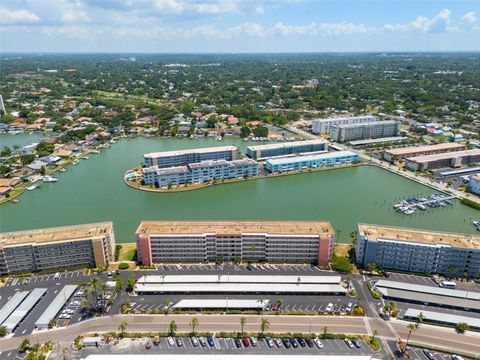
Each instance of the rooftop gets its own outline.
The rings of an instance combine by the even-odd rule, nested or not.
[[[406,155],[411,154],[438,151],[456,149],[462,149],[467,147],[461,144],[455,143],[442,143],[440,144],[431,145],[425,146],[415,146],[400,148],[385,150],[385,152],[393,156],[397,155],[398,156]]]
[[[328,142],[325,140],[320,139],[316,140],[310,140],[300,141],[281,143],[277,143],[261,145],[250,146],[246,147],[251,151],[265,150],[269,149],[286,148],[297,146],[311,145],[318,144],[325,144]]]
[[[388,137],[372,139],[350,141],[349,144],[353,146],[357,146],[364,145],[380,143],[385,142],[395,142],[407,140],[410,138],[402,136],[398,136],[396,137]]]
[[[113,233],[113,222],[104,222],[102,223],[98,223],[48,228],[34,230],[20,231],[16,232],[0,233],[0,249],[8,246],[12,246],[24,244],[37,244],[53,242],[58,242],[70,240],[91,238],[101,236],[107,233]]]
[[[427,244],[443,244],[463,248],[467,248],[480,249],[480,236],[468,234],[441,232],[426,230],[422,230],[405,228],[388,226],[364,224],[359,224],[358,227],[359,234],[362,236],[367,236],[370,241],[380,240],[385,239],[403,241],[408,241]]]
[[[409,318],[417,318],[422,313],[425,320],[429,320],[438,322],[447,323],[455,325],[459,323],[467,323],[470,327],[480,328],[480,319],[476,318],[456,315],[451,314],[447,314],[443,312],[436,312],[421,310],[410,308],[408,308],[404,316],[404,317]]]
[[[391,120],[388,120],[384,121],[373,121],[360,123],[354,124],[344,124],[334,125],[334,127],[343,128],[353,128],[361,126],[379,125],[390,124],[399,124],[399,122],[397,121]]]
[[[155,158],[171,156],[178,156],[186,154],[201,153],[207,153],[221,151],[236,151],[239,149],[235,146],[222,146],[220,147],[195,148],[191,149],[179,150],[160,152],[156,152],[144,154],[144,157],[150,158]]]
[[[300,283],[305,284],[339,284],[341,281],[341,276],[321,276],[277,275],[162,275],[147,275],[139,278],[137,283],[148,284],[163,283],[179,284],[196,283],[194,284],[205,283],[231,283],[242,284],[246,283],[281,284],[296,284]]]
[[[318,122],[341,121],[345,120],[358,119],[370,119],[373,121],[379,120],[378,119],[378,118],[372,115],[361,115],[363,116],[359,116],[341,117],[327,118],[313,119],[313,121]]]
[[[312,161],[320,159],[326,159],[339,157],[346,156],[358,155],[354,152],[343,150],[344,151],[339,151],[323,153],[310,155],[306,155],[291,157],[280,158],[268,159],[266,162],[272,165],[277,165],[287,163],[294,163],[308,161]]]
[[[254,233],[285,234],[304,235],[316,235],[323,234],[334,235],[333,229],[329,222],[311,221],[207,221],[142,221],[136,231],[137,234],[147,234],[151,235],[158,234],[202,234],[206,233],[229,234]]]
[[[407,158],[407,160],[412,161],[416,163],[421,163],[434,161],[454,158],[472,156],[480,156],[480,149],[473,149],[469,150],[441,153]]]

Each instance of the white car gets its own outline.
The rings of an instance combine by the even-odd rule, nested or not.
[[[173,337],[169,337],[167,338],[167,342],[170,346],[174,346],[175,344]]]
[[[461,356],[455,354],[453,355],[452,356],[452,360],[463,360],[465,359]]]
[[[331,312],[333,309],[333,303],[329,303],[325,309],[326,312]]]
[[[344,339],[344,340],[348,347],[352,349],[353,347],[354,349],[354,345],[350,339]]]
[[[315,344],[318,347],[316,348],[322,349],[324,347],[322,342],[321,342],[319,338],[316,338],[313,340]]]

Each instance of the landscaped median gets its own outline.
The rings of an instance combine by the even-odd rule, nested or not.
[[[334,170],[354,167],[368,165],[363,163],[356,163],[352,164],[330,167],[314,168],[316,169],[311,168],[306,170],[298,171],[293,171],[281,173],[269,173],[265,175],[261,175],[249,177],[229,179],[225,179],[221,180],[195,184],[187,184],[175,186],[158,188],[152,185],[142,185],[139,179],[132,180],[128,179],[127,174],[138,171],[140,168],[131,169],[126,171],[124,175],[124,181],[129,186],[136,189],[149,192],[166,193],[182,192],[201,189],[212,186],[218,185],[229,184],[247,181],[274,178],[285,176],[304,174],[330,170]]]

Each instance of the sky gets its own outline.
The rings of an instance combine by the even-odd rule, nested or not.
[[[390,51],[480,51],[480,0],[455,0],[451,1],[431,0],[178,0],[1,0],[0,5],[0,52],[109,52],[132,53],[179,53],[214,52],[237,53],[278,52],[355,52]]]

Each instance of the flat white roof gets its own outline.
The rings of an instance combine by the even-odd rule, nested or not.
[[[354,119],[362,119],[369,120],[378,119],[378,118],[372,115],[361,115],[361,116],[341,117],[327,118],[323,118],[313,119],[312,122],[321,122],[340,121],[348,121]]]
[[[233,283],[188,283],[174,284],[170,283],[162,284],[148,284],[137,283],[136,288],[137,292],[172,293],[294,293],[346,293],[346,289],[342,285],[326,284],[280,284],[250,283],[243,284]]]
[[[8,331],[13,332],[18,325],[28,314],[35,306],[42,297],[48,290],[45,288],[36,288],[30,292],[30,293],[27,297],[17,308],[5,321],[2,326],[6,327]]]
[[[19,291],[13,295],[1,309],[0,312],[0,326],[5,321],[20,304],[25,298],[29,293],[29,291]]]
[[[379,125],[386,124],[399,124],[399,122],[398,121],[390,120],[387,120],[383,121],[373,121],[358,123],[349,124],[345,124],[333,125],[339,128],[353,128],[361,126]]]
[[[404,155],[427,152],[436,151],[446,150],[458,148],[465,148],[466,146],[461,144],[455,143],[441,143],[439,144],[430,145],[424,146],[414,146],[401,148],[389,149],[385,150],[385,154],[386,153],[393,155],[400,155],[398,156]]]
[[[295,163],[307,161],[311,161],[315,160],[322,159],[334,158],[344,156],[353,156],[358,154],[354,152],[343,150],[344,151],[339,151],[323,153],[319,154],[299,156],[283,158],[268,159],[266,162],[272,165],[277,165],[287,163]]]
[[[42,315],[38,319],[35,323],[36,328],[46,328],[51,320],[56,317],[59,312],[65,304],[75,291],[77,287],[76,285],[65,285],[60,291]]]
[[[449,289],[444,288],[413,284],[394,281],[384,280],[380,280],[375,283],[375,287],[389,288],[394,289],[416,292],[439,295],[458,298],[474,300],[480,300],[480,293],[476,292],[459,290]]]
[[[321,139],[316,139],[314,140],[296,141],[292,142],[276,143],[270,144],[258,145],[248,146],[247,149],[251,151],[266,150],[268,149],[287,148],[298,146],[309,145],[320,144],[324,144],[329,143],[325,140]]]
[[[405,313],[404,317],[417,318],[421,312],[423,315],[425,320],[430,320],[438,322],[446,323],[455,325],[459,323],[467,323],[470,327],[480,328],[480,318],[475,318],[469,317],[450,314],[437,312],[427,311],[417,309],[409,308]]]
[[[199,309],[197,308],[206,309],[262,309],[271,301],[267,300],[261,301],[257,299],[182,299],[177,303],[172,306],[173,309]]]
[[[164,353],[155,355],[133,354],[114,354],[102,355],[98,354],[90,355],[82,360],[157,360],[160,358],[163,360],[189,360],[193,358],[199,360],[266,360],[289,359],[293,358],[291,354],[243,354],[221,354],[217,353],[205,354],[169,354]],[[295,359],[314,360],[380,360],[368,355],[315,355],[295,354]]]
[[[299,283],[322,284],[339,284],[341,281],[341,276],[300,276],[296,275],[292,276],[268,275],[167,275],[163,276],[153,275],[147,275],[139,278],[138,283],[148,283],[150,284],[157,283],[161,284],[166,283],[196,283],[194,284],[203,283],[266,283],[295,284]]]
[[[386,142],[402,141],[410,138],[402,136],[398,136],[396,137],[388,137],[372,139],[350,141],[349,144],[353,146],[363,145],[370,144]]]
[[[201,153],[206,153],[224,151],[236,151],[239,149],[235,146],[230,145],[228,146],[215,147],[197,148],[181,150],[166,151],[162,152],[156,152],[148,153],[144,154],[144,157],[152,157],[154,158],[170,156],[177,156],[186,154]]]
[[[407,161],[418,163],[424,163],[434,161],[463,157],[476,156],[480,156],[480,149],[469,149],[471,150],[466,150],[450,152],[433,154],[406,158]]]

